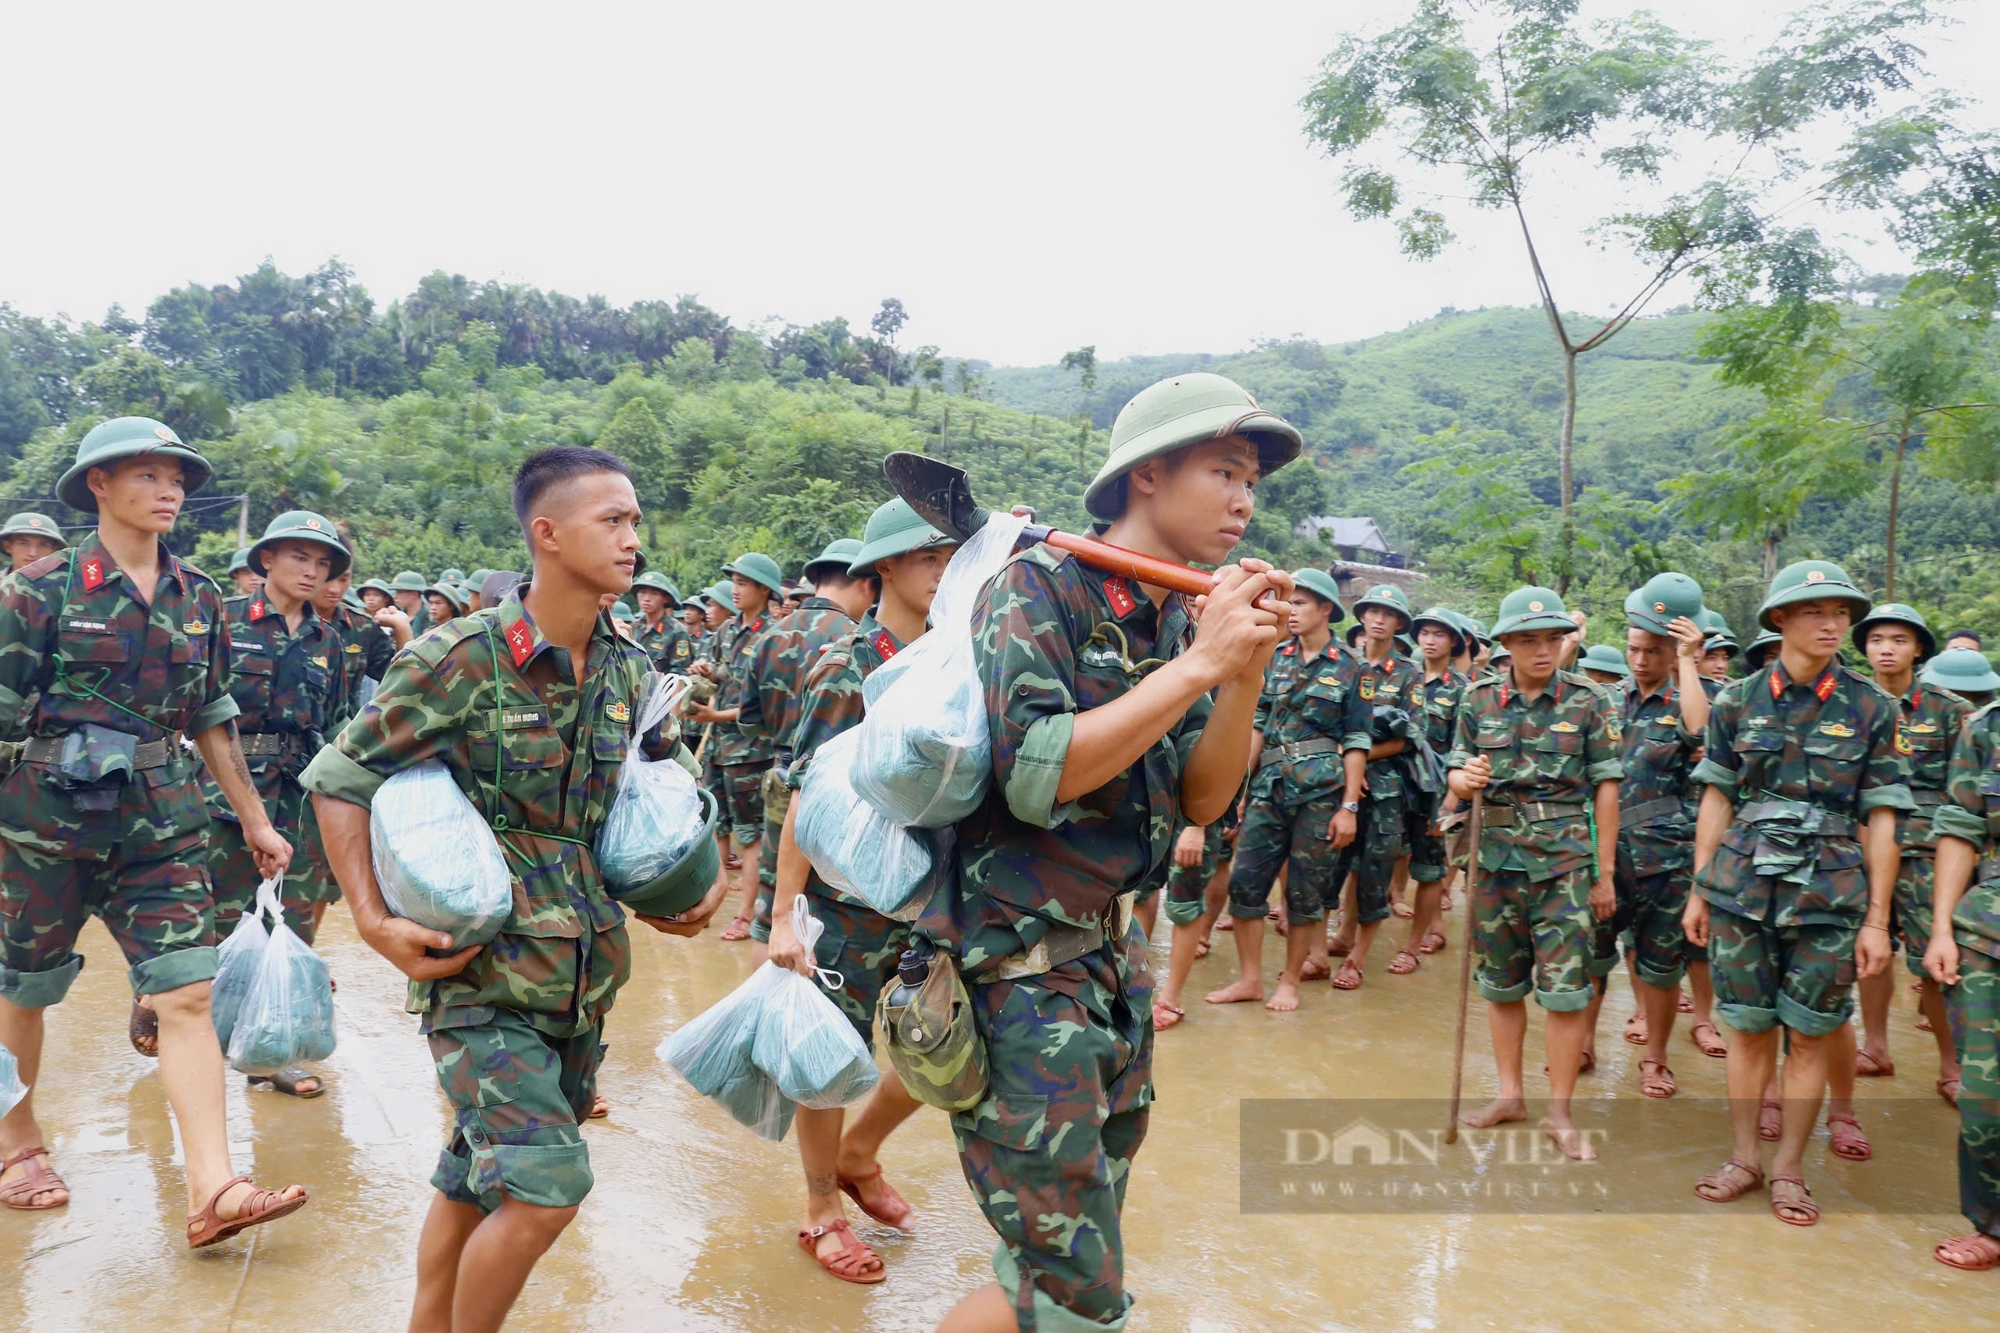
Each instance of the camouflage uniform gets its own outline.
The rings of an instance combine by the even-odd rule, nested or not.
[[[322,744],[336,706],[342,649],[341,635],[307,603],[296,631],[258,595],[225,599],[223,606],[234,673],[230,688],[239,708],[237,728],[253,784],[275,829],[294,845],[294,856],[279,892],[287,923],[309,943],[313,938],[312,907],[324,882],[313,863],[324,858],[316,834],[308,840],[303,829],[306,795],[296,780]],[[214,924],[218,937],[226,936],[253,903],[260,875],[233,811],[213,777],[203,774],[202,793],[212,821],[207,861],[214,896]]]
[[[1703,738],[1687,730],[1681,718],[1679,683],[1670,676],[1655,693],[1642,695],[1636,682],[1616,693],[1621,722],[1624,776],[1620,785],[1620,818],[1615,877],[1618,910],[1611,920],[1596,923],[1591,973],[1603,977],[1616,967],[1618,938],[1626,935],[1638,979],[1659,989],[1677,989],[1693,954],[1681,924],[1691,884],[1696,790],[1692,776]]]
[[[98,914],[125,953],[135,994],[157,994],[209,979],[217,967],[205,850],[208,821],[196,779],[200,763],[178,743],[236,717],[220,592],[207,576],[159,548],[159,578],[150,607],[141,601],[94,533],[77,547],[48,557],[0,579],[0,725],[38,747],[90,724],[135,736],[143,746],[135,773],[75,791],[57,789],[52,763],[28,750],[0,784],[0,996],[25,1009],[60,1003],[84,962],[73,947],[88,915]]]
[[[602,1024],[631,968],[623,910],[608,896],[589,847],[613,798],[634,718],[650,679],[651,663],[601,616],[593,630],[582,685],[566,651],[547,642],[526,612],[517,588],[500,605],[454,620],[397,655],[373,702],[314,760],[301,781],[307,790],[367,808],[385,779],[429,757],[442,760],[468,798],[497,828],[514,881],[514,909],[498,936],[450,979],[410,983],[409,1012],[420,1013],[455,1124],[431,1182],[447,1199],[491,1211],[505,1194],[546,1207],[579,1204],[592,1185],[588,1151],[577,1128],[592,1104]]]
[[[1359,832],[1342,856],[1333,876],[1336,893],[1351,868],[1356,874],[1356,921],[1361,924],[1376,923],[1390,916],[1389,896],[1397,861],[1414,850],[1407,829],[1411,808],[1428,808],[1430,802],[1422,791],[1407,790],[1403,756],[1395,755],[1369,762],[1367,770],[1367,789]],[[1417,718],[1408,695],[1422,680],[1422,668],[1394,655],[1379,664],[1360,659],[1357,693],[1374,742],[1373,729],[1375,708],[1403,708]]]
[[[810,872],[805,889],[812,912],[825,929],[816,946],[816,960],[821,968],[839,972],[845,984],[830,996],[872,1049],[876,1006],[883,987],[894,983],[899,956],[911,941],[910,926],[880,914],[823,881],[817,872]],[[863,680],[902,647],[891,632],[867,613],[860,622],[816,655],[802,683],[785,781],[788,793],[802,788],[812,759],[822,745],[859,724],[864,716]],[[768,939],[770,903],[760,896],[765,934]],[[810,610],[817,598],[810,598],[803,609]],[[773,831],[766,843],[777,840]]]
[[[657,628],[641,616],[635,627],[634,641],[647,655],[658,671],[684,675],[696,656],[696,645],[684,627],[669,612]]]
[[[792,759],[793,735],[800,717],[806,677],[828,646],[855,629],[855,622],[831,601],[813,594],[797,610],[784,616],[756,641],[738,698],[738,727],[746,737],[769,741],[775,761],[762,777],[763,836],[759,851],[759,886],[750,932],[754,939],[768,942],[780,837],[792,787],[787,784],[786,771]]]
[[[1598,871],[1593,803],[1596,784],[1623,777],[1618,722],[1605,696],[1580,674],[1558,671],[1537,696],[1528,700],[1515,691],[1509,669],[1468,685],[1460,702],[1448,768],[1462,768],[1477,754],[1485,754],[1493,768],[1485,799],[1478,882],[1472,903],[1480,953],[1478,977],[1481,994],[1492,1003],[1518,1002],[1533,989],[1538,1004],[1555,1013],[1586,1009],[1592,995],[1587,962],[1595,920],[1588,899]]]
[[[761,838],[763,831],[763,778],[773,763],[774,746],[770,735],[745,733],[738,722],[716,723],[707,755],[713,765],[710,787],[731,830],[737,850],[746,849]],[[774,622],[769,609],[749,620],[739,613],[716,632],[709,659],[719,668],[715,708],[726,710],[742,699],[758,639]]]
[[[1955,837],[1971,845],[1980,855],[1972,882],[1957,902],[1952,918],[1953,937],[1959,948],[1960,982],[1947,992],[1948,1010],[1961,1064],[1959,1171],[1961,1210],[1978,1231],[2000,1239],[2000,705],[1988,704],[1970,716],[1952,748],[1945,796],[1933,813],[1933,837]]]
[[[1910,809],[1908,746],[1898,731],[1898,703],[1864,676],[1836,663],[1809,686],[1789,680],[1776,654],[1764,669],[1725,685],[1712,707],[1703,759],[1693,776],[1731,798],[1734,818],[1710,864],[1694,875],[1693,887],[1712,905],[1709,952],[1719,1018],[1737,1031],[1763,1032],[1778,1023],[1809,1036],[1827,1036],[1851,1015],[1855,941],[1869,900],[1858,828],[1874,808]]]
[[[1198,920],[1206,909],[1205,895],[1208,884],[1214,879],[1223,861],[1233,857],[1238,833],[1237,805],[1233,801],[1225,814],[1205,828],[1201,859],[1197,866],[1187,867],[1171,864],[1167,874],[1163,913],[1171,925],[1188,925]],[[1175,827],[1175,841],[1188,825],[1183,822]]]
[[[1093,791],[1058,806],[1055,799],[1075,715],[1127,695],[1152,667],[1185,651],[1194,636],[1187,603],[1175,595],[1158,608],[1124,580],[1094,572],[1046,545],[1016,555],[982,593],[972,623],[975,653],[986,691],[993,740],[994,788],[980,809],[957,826],[960,882],[935,896],[917,928],[957,952],[992,1069],[987,1097],[952,1121],[964,1171],[984,1214],[1000,1236],[993,1267],[1022,1327],[1074,1325],[1079,1318],[1117,1330],[1127,1313],[1120,1216],[1132,1159],[1144,1137],[1151,1098],[1151,981],[1145,937],[1131,922],[1130,898],[1167,854],[1180,813],[1180,774],[1210,712],[1204,696],[1132,766]]]
[[[1228,912],[1236,920],[1261,920],[1266,916],[1268,895],[1281,867],[1290,862],[1285,890],[1287,918],[1294,926],[1318,921],[1338,897],[1344,856],[1331,842],[1331,824],[1344,799],[1344,752],[1370,747],[1371,708],[1360,693],[1361,659],[1331,639],[1321,653],[1307,660],[1296,638],[1274,654],[1257,707],[1255,726],[1263,734],[1264,752],[1249,782],[1249,799],[1230,876]]]
[[[1901,703],[1902,736],[1909,746],[1910,793],[1917,809],[1912,813],[1898,812],[1897,841],[1901,857],[1893,899],[1893,928],[1902,938],[1907,969],[1918,978],[1926,975],[1922,962],[1933,924],[1933,886],[1936,840],[1931,828],[1932,817],[1943,800],[1953,742],[1973,708],[1950,691],[1918,685]]]
[[[1436,680],[1424,680],[1422,663],[1417,664],[1418,680],[1407,688],[1407,704],[1413,716],[1422,715],[1426,741],[1440,759],[1451,750],[1458,702],[1470,681],[1448,667]],[[1444,838],[1433,831],[1449,794],[1440,792],[1434,800],[1406,801],[1406,827],[1411,857],[1409,878],[1418,885],[1443,881],[1449,872]]]

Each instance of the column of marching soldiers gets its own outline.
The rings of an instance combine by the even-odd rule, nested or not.
[[[1685,574],[1660,573],[1625,600],[1622,646],[1583,646],[1586,624],[1548,587],[1508,593],[1490,624],[1380,583],[1347,605],[1328,574],[1230,558],[1253,512],[1255,483],[1300,453],[1300,433],[1220,376],[1187,374],[1146,389],[1122,412],[1085,504],[1112,544],[1220,570],[1202,605],[1032,543],[984,588],[973,637],[992,741],[993,793],[956,831],[955,870],[915,922],[889,920],[827,882],[797,847],[788,810],[820,747],[863,719],[866,676],[919,638],[956,541],[897,498],[787,579],[769,555],[743,553],[692,597],[646,565],[625,465],[591,448],[546,449],[523,462],[512,491],[532,569],[354,579],[354,551],[327,515],[285,512],[231,562],[232,596],[165,547],[185,496],[210,479],[209,462],[160,422],[124,417],[90,431],[57,493],[97,524],[68,536],[46,515],[16,514],[0,531],[13,570],[1,584],[0,1039],[31,1091],[0,1121],[0,1203],[19,1211],[61,1208],[70,1198],[34,1119],[32,1087],[62,1067],[41,1022],[79,974],[78,930],[98,915],[129,964],[132,1045],[156,1058],[185,1149],[191,1248],[304,1208],[308,1193],[235,1173],[224,1136],[224,1067],[207,1013],[217,945],[274,877],[286,922],[309,943],[328,904],[345,897],[362,939],[405,973],[453,1117],[417,1259],[416,1328],[494,1328],[594,1183],[580,1123],[612,1109],[596,1085],[608,1011],[632,967],[624,920],[586,852],[630,745],[681,761],[714,797],[720,871],[696,908],[644,924],[689,937],[733,903],[722,938],[795,970],[839,973],[834,1000],[872,1050],[878,1000],[913,945],[954,957],[990,1084],[951,1120],[968,1183],[997,1235],[993,1282],[953,1309],[945,1328],[1120,1328],[1128,1312],[1119,1213],[1150,1110],[1153,1035],[1189,1020],[1182,988],[1219,930],[1232,934],[1240,974],[1206,1000],[1293,1011],[1308,982],[1361,990],[1383,923],[1395,934],[1386,973],[1406,977],[1448,946],[1444,913],[1467,909],[1500,1084],[1469,1126],[1525,1120],[1525,999],[1545,1012],[1549,1137],[1572,1159],[1596,1155],[1569,1112],[1579,1077],[1594,1069],[1597,1012],[1621,953],[1638,1005],[1622,1036],[1642,1047],[1638,1092],[1671,1098],[1677,1015],[1701,1057],[1725,1058],[1734,1136],[1729,1159],[1693,1188],[1718,1204],[1764,1189],[1779,1221],[1818,1220],[1803,1161],[1825,1095],[1831,1152],[1868,1159],[1854,1080],[1893,1072],[1886,1031],[1899,948],[1938,1052],[1937,1094],[1959,1106],[1961,1205],[1976,1230],[1937,1246],[1938,1260],[1963,1270],[2000,1267],[2000,682],[1969,631],[1943,644],[1913,607],[1873,603],[1837,564],[1806,559],[1773,578],[1746,648]],[[367,807],[386,778],[434,757],[508,838],[516,908],[494,943],[467,949],[386,911],[372,874]],[[806,1193],[798,1244],[833,1276],[875,1284],[886,1266],[849,1224],[845,1200],[892,1229],[917,1223],[877,1160],[883,1141],[920,1103],[892,1076],[855,1111],[798,1109]],[[654,734],[626,735],[654,671],[691,677],[689,702]],[[278,1094],[318,1097],[322,1078],[301,1066],[251,1078]],[[1172,933],[1167,974],[1156,987],[1146,952],[1162,900]],[[1266,997],[1261,946],[1268,921],[1285,943],[1276,988]],[[824,929],[810,946],[793,924],[799,899]]]

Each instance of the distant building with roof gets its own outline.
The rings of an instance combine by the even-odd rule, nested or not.
[[[1413,569],[1405,555],[1392,549],[1389,540],[1372,517],[1311,516],[1298,523],[1296,535],[1325,547],[1331,547],[1336,556],[1326,567],[1342,591],[1344,602],[1376,583],[1393,583],[1409,591],[1426,578],[1421,571]]]

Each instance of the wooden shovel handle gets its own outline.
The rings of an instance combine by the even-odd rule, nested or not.
[[[1140,583],[1160,587],[1192,597],[1207,595],[1214,587],[1215,579],[1213,575],[1093,539],[1059,531],[1052,531],[1043,539],[1050,545],[1068,551],[1088,566],[1132,579]]]

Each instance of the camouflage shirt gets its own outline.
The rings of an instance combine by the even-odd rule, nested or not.
[[[1133,690],[1147,673],[1187,650],[1195,633],[1187,601],[1171,594],[1160,607],[1124,579],[1089,569],[1057,549],[1039,543],[1013,557],[981,593],[972,623],[974,653],[987,701],[993,751],[993,788],[980,809],[956,826],[961,871],[956,891],[936,895],[917,928],[957,949],[967,972],[976,974],[1040,943],[1053,925],[1099,926],[1117,895],[1139,889],[1168,853],[1180,814],[1180,774],[1210,715],[1210,699],[1201,697],[1133,765],[1093,791],[1060,806],[1055,800],[1076,714],[1108,704]]]
[[[808,597],[799,609],[780,618],[753,646],[748,669],[743,675],[735,705],[740,710],[737,726],[747,738],[768,740],[781,763],[790,762],[806,678],[823,651],[857,624],[830,600],[815,595]]]
[[[223,606],[234,673],[229,689],[238,706],[237,727],[256,790],[270,808],[286,778],[295,780],[323,742],[337,694],[341,639],[308,602],[296,630],[290,629],[285,616],[269,609],[262,593],[225,599]],[[234,820],[235,814],[217,784],[204,772],[202,791],[211,815]],[[274,753],[267,750],[269,742],[282,747]],[[254,741],[253,737],[269,737],[271,742]]]
[[[1865,911],[1868,892],[1857,835],[1809,836],[1796,867],[1780,871],[1778,842],[1797,841],[1781,828],[1775,843],[1771,830],[1743,819],[1746,807],[1775,800],[1802,803],[1840,821],[1863,822],[1874,808],[1914,809],[1908,785],[1908,742],[1900,735],[1898,703],[1865,676],[1835,663],[1810,686],[1790,681],[1777,657],[1763,669],[1725,685],[1712,706],[1703,756],[1694,778],[1721,791],[1735,805],[1736,815],[1713,862],[1697,875],[1696,886],[1708,902],[1742,916],[1780,926],[1846,920]]]
[[[1359,657],[1357,695],[1372,740],[1375,708],[1400,708],[1411,713],[1413,722],[1417,720],[1416,705],[1412,696],[1422,677],[1422,667],[1393,654],[1380,665]],[[1367,772],[1368,794],[1370,800],[1391,800],[1405,795],[1401,755],[1392,755],[1370,762]]]
[[[337,608],[330,621],[341,636],[344,667],[341,678],[339,695],[331,721],[335,727],[360,712],[361,681],[372,678],[379,686],[396,651],[392,635],[377,624],[370,614],[343,606]]]
[[[1693,776],[1703,738],[1687,730],[1682,720],[1680,685],[1670,676],[1657,691],[1643,695],[1636,684],[1619,692],[1624,775],[1620,785],[1620,847],[1636,875],[1652,875],[1692,865],[1695,804]]]
[[[514,879],[514,908],[502,931],[453,978],[411,985],[410,1011],[425,1014],[425,1030],[484,1024],[498,1008],[519,1011],[537,1028],[555,1035],[580,1034],[600,1022],[629,973],[630,953],[622,909],[609,898],[588,847],[612,802],[636,714],[652,676],[651,662],[599,616],[581,682],[567,651],[546,641],[524,609],[519,588],[498,605],[446,623],[396,656],[374,699],[313,762],[301,781],[308,790],[367,807],[383,780],[425,759],[439,758],[477,809],[496,825]]]
[[[1320,653],[1307,659],[1296,637],[1277,651],[1267,669],[1254,720],[1266,748],[1306,741],[1331,740],[1339,747],[1328,752],[1260,763],[1250,779],[1251,799],[1269,800],[1281,781],[1289,794],[1305,801],[1321,797],[1344,786],[1343,752],[1371,748],[1371,711],[1359,692],[1360,658],[1332,638]]]
[[[1623,778],[1618,720],[1605,696],[1580,674],[1558,671],[1538,695],[1527,700],[1514,689],[1510,670],[1482,677],[1466,688],[1458,709],[1453,746],[1445,762],[1448,768],[1463,768],[1475,754],[1485,754],[1493,771],[1486,795],[1487,816],[1481,838],[1480,865],[1483,870],[1521,872],[1538,881],[1571,872],[1590,861],[1595,851],[1593,800],[1597,784]],[[1568,808],[1528,822],[1506,808],[1549,802]]]
[[[795,791],[802,787],[811,761],[822,745],[860,724],[866,712],[862,685],[868,676],[904,646],[870,614],[865,612],[860,622],[826,648],[811,665],[801,687],[800,712],[793,735],[793,757],[786,774],[786,783]],[[832,897],[847,897],[827,884],[809,866],[808,891]]]
[[[659,671],[676,674],[685,674],[695,657],[695,644],[684,627],[671,616],[665,616],[657,629],[642,616],[635,624],[634,642],[645,652]]]
[[[719,669],[715,708],[726,711],[738,699],[748,676],[758,638],[773,624],[769,608],[748,621],[740,614],[725,623],[713,636],[709,658]],[[770,760],[775,750],[769,735],[745,733],[738,722],[716,723],[708,757],[719,766],[747,765]]]
[[[1943,801],[1933,813],[1933,838],[1954,837],[1971,845],[1981,857],[1973,879],[1958,902],[1953,915],[1954,938],[1960,946],[2000,960],[2000,704],[1990,703],[1971,714],[1959,731],[1950,753],[1948,777]]]
[[[1456,714],[1459,702],[1469,682],[1467,678],[1449,668],[1435,680],[1425,680],[1418,665],[1418,680],[1407,689],[1408,706],[1414,711],[1421,711],[1425,726],[1427,742],[1440,758],[1449,752],[1453,742]]]
[[[1905,856],[1928,858],[1934,856],[1936,843],[1932,827],[1932,813],[1944,798],[1953,743],[1972,707],[1956,694],[1933,687],[1916,686],[1901,702],[1901,732],[1909,748],[1910,790],[1917,811],[1897,813],[1897,841]]]

